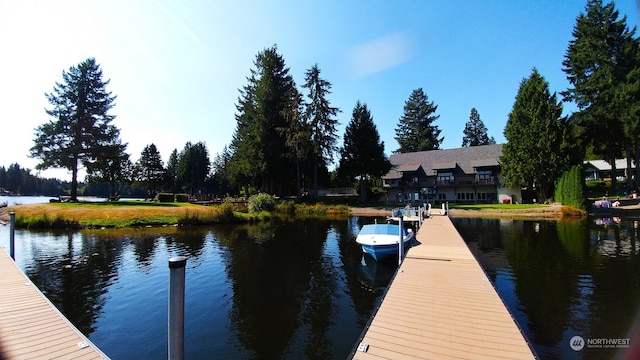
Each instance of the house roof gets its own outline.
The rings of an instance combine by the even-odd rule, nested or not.
[[[393,171],[398,172],[403,164],[418,163],[422,166],[427,176],[435,176],[437,168],[441,170],[455,168],[456,164],[460,168],[466,173],[470,174],[475,172],[474,167],[499,166],[499,160],[502,153],[502,143],[495,145],[487,145],[440,150],[436,150],[396,154],[392,154],[390,158],[392,169],[388,175]]]
[[[595,168],[600,171],[604,171],[611,170],[612,168],[611,164],[608,162],[604,160],[586,160],[588,161],[584,161],[584,166],[589,165]],[[615,163],[617,171],[618,170],[622,170],[627,168],[627,164],[626,159],[616,159]],[[632,168],[634,164],[632,160]]]
[[[420,168],[421,164],[419,163],[407,163],[405,164],[401,164],[396,170],[400,172],[415,171],[416,171]]]
[[[402,172],[392,169],[386,174],[387,175],[382,176],[382,179],[386,180],[401,179],[402,177]]]
[[[455,169],[457,164],[455,161],[452,161],[448,162],[441,162],[433,163],[432,165],[432,169],[434,170],[438,170]]]

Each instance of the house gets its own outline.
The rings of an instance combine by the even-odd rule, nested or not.
[[[612,167],[610,163],[604,160],[587,160],[583,162],[583,167],[585,175],[585,180],[606,179],[610,179],[612,176]],[[615,159],[616,171],[616,178],[622,181],[627,171],[627,162],[626,158],[624,159]],[[635,170],[634,161],[632,161],[632,165],[631,170]]]
[[[384,186],[387,191],[387,201],[398,203],[441,203],[446,201],[460,203],[485,203],[522,202],[522,193],[520,189],[511,189],[502,187],[501,169],[499,160],[502,153],[502,144],[435,150],[391,155],[390,159],[392,166],[391,170],[382,177]]]

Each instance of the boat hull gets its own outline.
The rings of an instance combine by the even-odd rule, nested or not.
[[[356,242],[360,244],[364,253],[371,255],[375,260],[379,260],[398,255],[399,247],[398,241],[400,236],[398,225],[381,225],[377,224],[375,225],[365,225],[356,239]],[[414,237],[414,233],[410,230],[405,232],[404,239],[404,248],[406,251]]]

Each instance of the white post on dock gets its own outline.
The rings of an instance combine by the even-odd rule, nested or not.
[[[10,212],[10,242],[9,246],[10,256],[15,262],[15,212]]]
[[[183,256],[172,257],[168,260],[170,272],[169,277],[168,315],[168,359],[173,360],[184,360],[184,308],[185,286],[185,271],[187,258]]]
[[[398,251],[399,249],[398,258],[398,265],[401,265],[403,260],[404,252],[404,228],[403,230],[404,225],[403,221],[403,217],[404,216],[400,215],[399,220],[399,246]]]

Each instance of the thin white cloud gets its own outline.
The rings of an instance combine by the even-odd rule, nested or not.
[[[403,33],[395,33],[379,38],[378,38],[353,48],[349,53],[348,60],[349,72],[354,76],[359,78],[366,77],[382,72],[407,62],[410,60],[413,54],[411,41],[407,35]]]

